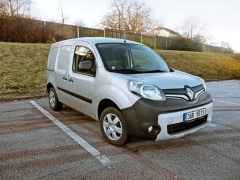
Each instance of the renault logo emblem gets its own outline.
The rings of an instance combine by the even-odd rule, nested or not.
[[[194,92],[189,88],[187,87],[186,89],[189,100],[193,100],[194,96]]]

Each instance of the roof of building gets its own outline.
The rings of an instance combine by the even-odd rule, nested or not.
[[[168,28],[162,27],[161,26],[159,27],[155,29],[154,28],[154,32],[156,30],[164,30],[174,35],[176,35],[180,36],[180,34]]]

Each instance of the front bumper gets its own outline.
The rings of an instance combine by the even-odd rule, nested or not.
[[[160,114],[158,117],[158,123],[161,128],[161,130],[159,134],[157,136],[156,140],[165,140],[179,138],[189,134],[191,134],[205,127],[210,124],[212,117],[212,103],[209,104],[195,108],[188,109],[183,111],[174,112],[172,113]],[[205,108],[206,110],[206,122],[205,122],[202,124],[192,128],[179,132],[171,134],[169,134],[168,130],[168,126],[171,125],[182,123],[182,125],[183,127],[186,123],[183,122],[183,114],[186,113],[199,110]],[[201,121],[199,120],[201,119],[197,120],[195,121]]]
[[[212,114],[212,99],[210,94],[206,92],[201,95],[196,103],[187,102],[186,100],[180,99],[169,98],[165,101],[154,101],[148,100],[141,98],[132,106],[121,110],[127,124],[127,131],[130,136],[135,137],[152,140],[159,140],[170,139],[180,137],[194,132],[208,125],[211,120]],[[206,108],[207,121],[201,124],[192,127],[185,130],[184,128],[180,133],[169,134],[167,131],[167,125],[183,122],[183,114],[187,112],[191,112],[194,110],[202,109]],[[149,126],[152,126],[153,130],[150,134],[148,131]]]

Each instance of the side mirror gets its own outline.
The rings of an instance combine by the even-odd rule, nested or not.
[[[91,61],[87,60],[89,61],[84,61],[80,62],[79,67],[80,70],[90,70],[90,69],[92,66],[92,61]]]

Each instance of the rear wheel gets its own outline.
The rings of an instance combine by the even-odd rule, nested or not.
[[[57,111],[61,109],[62,107],[62,103],[60,102],[59,101],[55,90],[52,86],[49,91],[49,104],[52,110],[53,109],[55,111]]]
[[[104,137],[109,143],[117,146],[121,146],[125,144],[126,143],[128,139],[128,135],[125,121],[121,112],[116,108],[112,107],[107,107],[102,113],[100,117],[100,125],[101,131]]]

